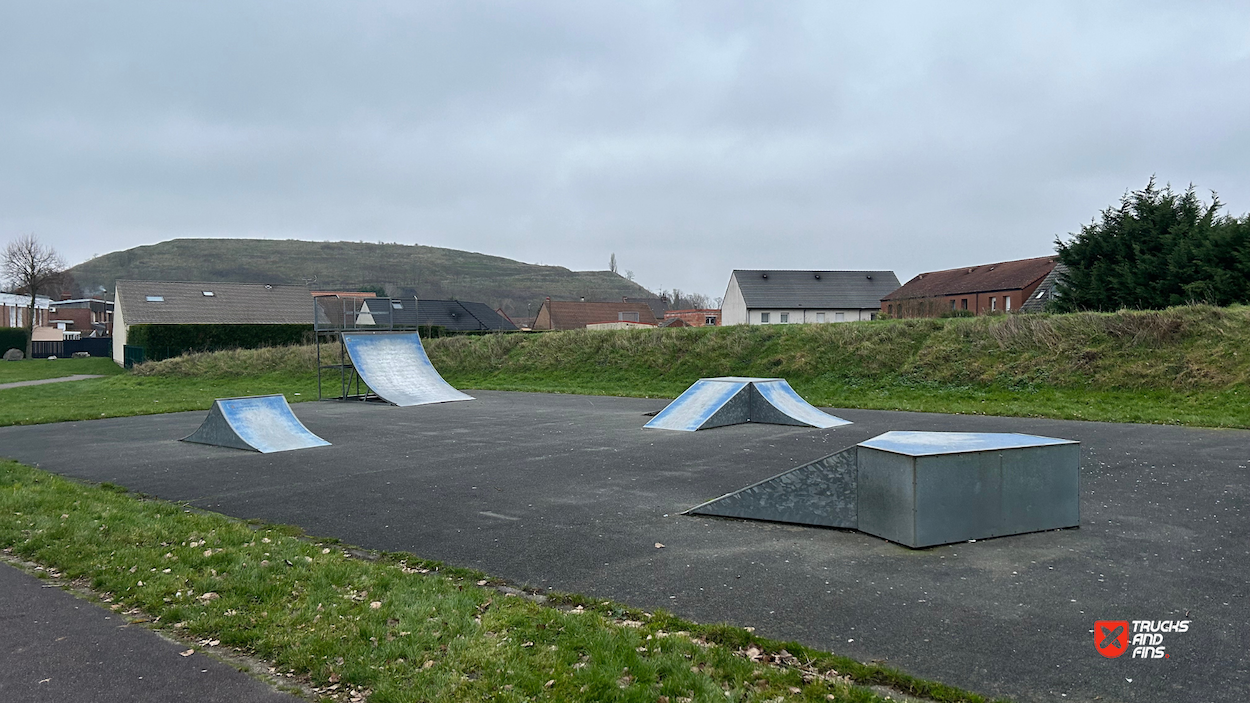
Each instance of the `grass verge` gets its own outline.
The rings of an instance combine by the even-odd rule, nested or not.
[[[255,525],[161,501],[138,499],[110,486],[86,486],[12,461],[0,461],[0,548],[90,587],[117,609],[137,609],[174,635],[247,652],[308,683],[319,696],[342,700],[361,693],[371,701],[718,701],[881,701],[866,685],[880,685],[938,701],[984,701],[980,696],[790,643],[772,642],[730,625],[697,625],[664,612],[646,613],[612,603],[568,595],[532,596],[476,572],[452,568],[404,554],[382,554],[375,560],[357,558],[337,544],[302,538],[293,528]]]

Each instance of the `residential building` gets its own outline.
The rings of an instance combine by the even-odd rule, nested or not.
[[[1069,271],[1063,263],[1056,263],[1054,268],[1041,282],[1020,307],[1020,312],[1045,312],[1048,304],[1057,297],[1058,293],[1057,287],[1060,280]]]
[[[24,328],[28,326],[28,317],[30,302],[30,295],[7,293],[0,293],[0,327]],[[34,327],[48,326],[48,315],[52,304],[51,297],[36,295],[34,321]]]
[[[533,330],[560,330],[583,329],[590,323],[621,321],[648,323],[655,326],[658,322],[650,305],[643,302],[597,302],[553,301],[549,298],[542,303],[532,326]]]
[[[672,319],[681,319],[685,326],[720,326],[721,309],[686,309],[684,310],[668,310],[664,312],[663,318],[665,322],[665,326],[669,326],[668,321]]]
[[[612,321],[593,323],[588,323],[585,329],[592,330],[616,330],[639,329],[655,329],[657,324],[653,323],[626,321]]]
[[[1019,311],[1022,305],[1055,268],[1055,256],[1049,256],[922,273],[880,300],[880,311],[892,318],[936,317],[953,312],[965,311],[975,315]]]
[[[724,325],[761,324],[833,323],[876,319],[881,298],[900,286],[893,271],[738,270],[734,270],[731,275],[722,305],[720,323]]]
[[[111,336],[114,308],[114,301],[92,298],[57,300],[52,303],[49,313],[49,326],[56,327],[67,333],[76,332],[79,337],[107,337]]]
[[[628,303],[643,303],[647,305],[651,308],[653,316],[658,320],[662,320],[665,312],[668,308],[669,302],[667,296],[642,298],[634,297],[623,297],[622,301]]]
[[[120,364],[124,363],[124,348],[130,327],[139,324],[312,324],[314,305],[308,288],[301,286],[244,283],[139,281],[116,281],[113,337],[113,359]]]

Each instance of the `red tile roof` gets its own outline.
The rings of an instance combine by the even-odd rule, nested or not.
[[[1056,256],[1034,258],[922,273],[882,299],[887,301],[917,298],[937,297],[985,292],[1022,289],[1045,278],[1055,266]]]

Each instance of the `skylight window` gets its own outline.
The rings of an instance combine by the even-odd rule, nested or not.
[[[157,295],[149,295],[145,297],[147,302],[164,302],[163,296]]]
[[[202,291],[204,297],[214,297],[215,295],[213,291]]]
[[[402,310],[403,306],[402,302],[394,299],[391,303],[392,308],[398,310]]]

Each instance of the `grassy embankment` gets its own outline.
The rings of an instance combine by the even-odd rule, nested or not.
[[[1191,306],[1157,311],[886,321],[868,323],[597,332],[581,331],[538,335],[441,338],[427,344],[431,358],[449,382],[465,388],[673,397],[699,377],[723,375],[783,376],[809,401],[822,406],[1250,428],[1250,308]]]
[[[821,406],[1250,428],[1250,307],[1187,306],[1160,311],[986,317],[969,319],[906,320],[830,325],[665,329],[441,338],[427,341],[430,357],[448,381],[464,388],[661,397],[674,397],[699,377],[721,375],[782,376],[810,401]],[[314,355],[309,346],[193,355],[142,365],[134,373],[82,382],[0,391],[0,426],[207,408],[216,397],[284,392],[291,402],[315,397]]]
[[[6,554],[41,564],[44,575],[84,585],[131,619],[149,622],[196,647],[255,655],[323,697],[341,700],[360,694],[372,701],[762,701],[882,701],[859,684],[891,685],[897,690],[942,701],[983,701],[981,697],[795,644],[769,641],[728,625],[699,626],[663,612],[645,613],[609,602],[553,593],[541,603],[475,572],[447,567],[403,554],[384,554],[377,561],[354,558],[339,545],[300,538],[292,528],[251,525],[219,515],[185,510],[179,505],[123,495],[117,488],[85,486],[17,463],[0,460],[0,545]]]

